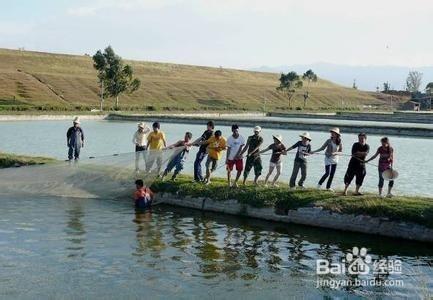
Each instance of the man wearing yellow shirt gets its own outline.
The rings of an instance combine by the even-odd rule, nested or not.
[[[155,160],[157,165],[157,174],[159,174],[161,169],[162,163],[162,154],[161,150],[166,147],[166,140],[164,132],[161,131],[159,122],[155,122],[152,126],[153,130],[152,132],[148,134],[147,139],[148,143],[149,157],[146,164],[146,168],[149,173],[154,164]]]
[[[226,139],[222,135],[221,131],[217,130],[214,135],[207,140],[202,143],[203,145],[207,145],[208,158],[206,162],[206,176],[204,180],[205,184],[210,184],[210,179],[211,173],[215,171],[217,167],[217,162],[221,159],[222,155],[222,151],[226,149]]]

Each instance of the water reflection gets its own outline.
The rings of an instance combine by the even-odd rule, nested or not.
[[[67,253],[67,257],[71,258],[78,257],[84,257],[86,253],[85,252],[86,231],[84,224],[82,220],[85,215],[81,201],[83,200],[80,200],[68,202],[68,206],[70,206],[66,211],[67,221],[65,230],[66,236],[67,234],[66,240],[71,243],[66,247]]]

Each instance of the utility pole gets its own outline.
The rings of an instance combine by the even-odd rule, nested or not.
[[[263,92],[263,113],[265,117],[266,115],[266,101],[265,92]]]

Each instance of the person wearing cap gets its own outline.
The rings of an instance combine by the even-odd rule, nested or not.
[[[132,142],[135,146],[136,157],[135,162],[135,167],[136,171],[139,171],[139,158],[141,153],[143,157],[143,160],[145,160],[145,152],[147,145],[147,135],[150,131],[150,129],[145,123],[141,122],[139,123],[138,124],[138,128],[136,132],[134,133],[133,137]]]
[[[302,141],[299,141],[286,150],[289,151],[293,149],[297,149],[294,161],[293,169],[289,184],[290,188],[294,188],[296,184],[296,180],[300,169],[301,173],[301,177],[298,183],[299,188],[304,188],[304,183],[306,179],[307,175],[307,158],[311,152],[311,143],[310,145],[311,139],[310,133],[306,132],[300,135]]]
[[[71,161],[74,157],[76,161],[77,160],[79,159],[81,148],[85,147],[84,146],[84,132],[80,125],[80,121],[79,117],[75,117],[73,121],[73,126],[68,129],[66,136],[67,136],[68,158]]]
[[[330,131],[331,137],[325,141],[325,143],[318,149],[312,152],[312,154],[320,152],[325,150],[325,156],[324,160],[325,166],[325,173],[321,178],[318,183],[317,188],[320,189],[325,180],[328,179],[326,186],[326,190],[333,191],[331,187],[332,183],[336,170],[339,159],[339,155],[341,155],[343,150],[342,145],[341,136],[339,128],[332,128]]]
[[[146,164],[146,169],[149,173],[156,160],[157,167],[156,172],[159,175],[162,165],[162,155],[161,150],[166,147],[166,140],[164,132],[160,130],[160,122],[154,122],[152,126],[153,131],[148,134],[147,138],[149,154]]]
[[[344,179],[345,187],[342,195],[347,195],[348,188],[355,177],[356,177],[356,189],[354,195],[363,195],[359,190],[363,183],[366,174],[365,159],[369,152],[370,148],[368,144],[366,143],[367,137],[365,133],[360,133],[358,136],[358,142],[355,142],[352,147],[352,156],[349,162],[347,170]]]
[[[241,158],[246,151],[247,153],[247,157],[244,170],[243,177],[243,184],[245,186],[248,175],[252,168],[254,168],[254,172],[255,176],[254,180],[254,184],[257,185],[258,178],[260,177],[262,170],[262,163],[260,155],[260,148],[263,143],[263,139],[260,135],[261,127],[256,125],[253,131],[253,135],[249,136],[245,146],[241,152],[240,155]]]
[[[206,166],[206,176],[203,181],[206,184],[210,184],[211,174],[216,170],[218,161],[222,158],[222,151],[226,149],[227,144],[226,139],[222,136],[222,132],[220,130],[216,130],[214,136],[210,137],[207,141],[200,142],[200,145],[207,145],[207,152],[208,156],[205,164]]]
[[[208,140],[208,139],[212,137],[214,130],[214,122],[212,121],[208,121],[207,124],[207,128],[200,137],[193,142],[192,145],[199,146],[199,149],[196,155],[196,157],[194,163],[194,181],[197,182],[201,182],[204,180],[202,172],[202,162],[206,156],[207,154],[207,145],[201,143]]]
[[[381,140],[381,145],[376,152],[370,159],[366,160],[366,162],[372,161],[379,155],[379,163],[378,167],[379,181],[378,185],[379,195],[382,199],[383,195],[382,195],[384,183],[383,171],[384,172],[388,170],[392,170],[392,166],[394,161],[394,149],[390,144],[389,137],[383,137]],[[390,198],[393,197],[392,190],[394,184],[394,180],[389,180],[388,185],[388,192],[386,197]]]
[[[260,154],[270,150],[272,150],[272,154],[270,159],[269,170],[267,175],[266,176],[264,184],[267,185],[269,178],[273,172],[276,167],[276,174],[273,179],[272,184],[274,186],[276,186],[276,183],[281,173],[282,166],[282,162],[281,155],[288,153],[284,144],[282,144],[282,136],[280,135],[274,135],[273,138],[274,143],[270,145],[266,148],[259,152]]]
[[[233,186],[237,187],[238,185],[237,183],[242,173],[243,169],[243,160],[240,154],[245,144],[245,140],[243,136],[239,134],[239,127],[236,123],[231,126],[232,134],[227,140],[227,149],[226,164],[228,185],[231,187],[232,186],[231,177],[231,173],[235,165],[237,173]]]

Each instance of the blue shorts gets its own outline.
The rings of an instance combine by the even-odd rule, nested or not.
[[[147,202],[143,199],[139,199],[135,201],[135,207],[139,209],[144,210],[151,209],[152,201],[147,201]]]

